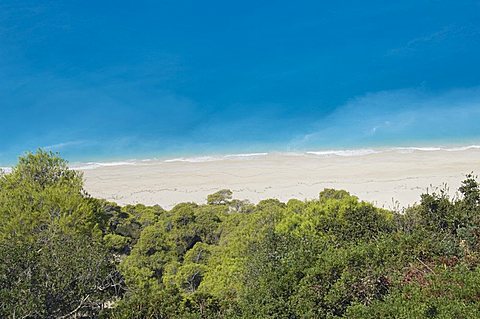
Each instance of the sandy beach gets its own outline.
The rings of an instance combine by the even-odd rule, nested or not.
[[[158,204],[167,209],[178,203],[189,201],[204,203],[207,195],[224,188],[231,189],[234,194],[234,198],[247,199],[254,203],[267,198],[277,198],[284,202],[291,198],[304,199],[317,198],[319,192],[325,188],[345,189],[363,200],[371,202],[378,206],[388,208],[406,207],[419,201],[420,194],[446,183],[452,196],[467,172],[480,172],[480,149],[476,147],[467,148],[437,149],[394,149],[379,151],[372,150],[273,154],[266,153],[163,160],[130,161],[118,163],[90,163],[86,166],[76,168],[84,172],[85,188],[91,195],[121,204],[129,204],[142,203],[148,205]]]

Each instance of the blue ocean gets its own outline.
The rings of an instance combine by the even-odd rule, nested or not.
[[[59,153],[71,162],[108,162],[157,158],[168,159],[271,152],[321,152],[402,147],[433,148],[453,148],[480,145],[480,4],[475,1],[410,1],[392,2],[366,1],[327,2],[313,1],[243,1],[234,3],[222,1],[146,1],[103,3],[87,6],[81,1],[6,1],[0,3],[0,166],[12,166],[19,155],[41,148]]]

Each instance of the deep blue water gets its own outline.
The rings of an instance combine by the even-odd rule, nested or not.
[[[40,147],[59,152],[70,161],[89,161],[134,158],[172,157],[219,153],[237,153],[398,146],[414,146],[480,143],[480,7],[479,1],[341,1],[336,2],[306,1],[147,1],[104,3],[84,1],[5,1],[0,2],[0,166],[11,165],[22,152]]]

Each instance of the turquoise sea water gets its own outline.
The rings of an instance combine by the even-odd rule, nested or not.
[[[297,120],[260,117],[247,123],[228,120],[217,123],[210,122],[208,126],[194,129],[184,128],[184,134],[166,139],[152,135],[147,131],[129,129],[119,132],[113,127],[116,123],[105,124],[106,134],[100,133],[100,137],[81,133],[77,136],[72,136],[57,144],[48,144],[34,139],[26,143],[10,140],[2,146],[0,166],[7,166],[12,164],[17,156],[27,150],[34,150],[39,147],[59,153],[72,162],[113,161],[135,159],[157,159],[186,158],[232,154],[267,152],[293,152],[370,149],[385,149],[397,147],[446,148],[453,148],[480,144],[480,89],[472,88],[436,94],[413,90],[405,90],[372,94],[352,100],[324,117]],[[122,137],[122,133],[134,135],[127,138]],[[45,129],[55,131],[56,127],[47,127]]]
[[[113,161],[130,159],[190,157],[240,153],[309,151],[424,146],[480,145],[480,5],[474,1],[403,1],[399,2],[355,1],[323,3],[318,1],[224,2],[173,1],[121,3],[112,6],[106,3],[14,1],[6,0],[0,6],[0,166],[11,166],[22,153],[42,148],[58,152],[72,162]]]

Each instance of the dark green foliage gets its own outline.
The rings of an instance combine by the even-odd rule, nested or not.
[[[24,156],[19,158],[18,164],[14,167],[13,172],[7,179],[14,180],[19,183],[24,183],[39,189],[44,189],[48,187],[59,185],[65,185],[77,190],[80,190],[82,186],[82,174],[73,170],[69,170],[67,166],[67,162],[61,158],[50,152],[46,152],[42,150],[38,150],[36,154],[28,153]]]
[[[109,259],[103,247],[86,237],[56,233],[51,234],[43,233],[34,244],[10,241],[2,244],[0,248],[0,258],[2,262],[0,269],[0,298],[2,302],[0,309],[1,317],[7,317],[14,314],[19,317],[27,316],[31,318],[55,318],[70,314],[96,315],[102,308],[104,302],[116,294],[121,294],[121,281],[114,266]]]
[[[81,174],[68,169],[66,162],[54,154],[41,151],[22,157],[12,174],[0,175],[0,318],[11,318],[233,318],[480,318],[480,188],[475,176],[469,173],[459,189],[459,196],[452,199],[445,188],[421,196],[421,202],[401,214],[375,207],[342,190],[324,189],[317,200],[303,201],[292,199],[285,203],[270,198],[255,204],[232,198],[232,191],[221,190],[207,197],[207,205],[183,202],[167,212],[159,206],[129,205],[123,207],[88,196],[83,190]]]
[[[351,196],[347,191],[343,190],[327,189],[324,189],[319,195],[320,200],[323,201],[330,199],[334,199],[339,200],[346,198],[351,197]]]
[[[95,203],[83,193],[81,175],[68,169],[65,161],[51,153],[40,151],[36,154],[28,154],[20,159],[18,166],[14,168],[11,174],[0,176],[0,251],[0,318],[56,318],[72,316],[94,316],[100,312],[106,302],[122,293],[122,280],[103,244],[100,226],[105,219],[96,209]]]
[[[186,312],[183,300],[178,290],[174,287],[166,287],[162,289],[155,289],[145,288],[139,291],[127,293],[122,300],[112,309],[107,309],[102,313],[102,318],[123,319],[174,319],[180,319],[187,318],[182,315]]]
[[[224,205],[229,203],[232,198],[232,191],[227,189],[223,189],[213,194],[207,196],[207,204],[212,205]]]
[[[478,268],[472,270],[462,265],[451,267],[436,267],[428,269],[418,266],[413,279],[409,282],[395,287],[385,299],[375,301],[369,305],[355,304],[348,309],[347,316],[353,318],[426,318],[478,318],[480,314],[480,305],[479,301],[480,291],[480,273]]]
[[[295,306],[295,298],[300,287],[299,282],[305,277],[307,269],[317,257],[312,252],[320,251],[324,248],[322,243],[311,241],[305,238],[299,238],[285,234],[277,234],[270,228],[261,241],[254,243],[250,246],[248,262],[245,267],[244,282],[244,288],[240,300],[242,310],[245,317],[274,318],[297,318]]]

